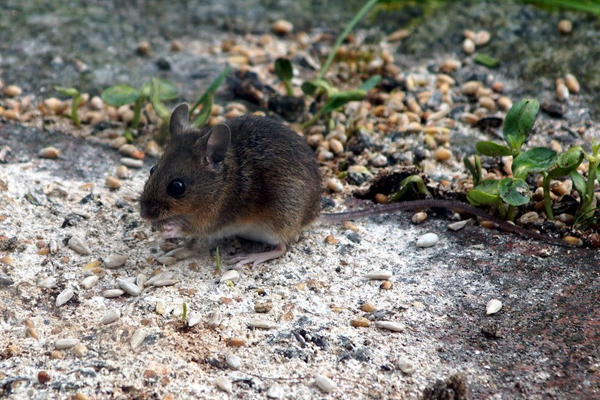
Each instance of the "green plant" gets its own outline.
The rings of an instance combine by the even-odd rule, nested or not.
[[[190,118],[199,106],[203,106],[200,112],[192,122],[192,126],[197,128],[203,126],[206,122],[210,116],[210,115],[214,101],[214,94],[223,82],[231,70],[231,66],[227,66],[215,80],[211,84],[209,87],[200,98],[189,111]]]
[[[293,88],[291,82],[293,75],[293,68],[292,64],[289,59],[282,58],[278,58],[275,62],[275,73],[278,78],[285,84],[286,90],[288,96],[294,96]]]
[[[182,305],[182,321],[185,322],[187,321],[187,304],[184,302]]]
[[[78,114],[78,110],[81,99],[81,95],[77,89],[72,87],[65,87],[55,86],[55,90],[61,94],[70,97],[72,97],[71,114],[70,116],[75,126],[80,126],[80,119]]]
[[[217,275],[221,275],[222,271],[222,266],[220,258],[219,246],[216,249],[216,268],[215,272]]]
[[[393,194],[388,198],[392,202],[396,202],[406,195],[409,190],[427,197],[431,196],[430,192],[428,191],[422,178],[418,175],[411,175],[403,180],[400,185],[400,189]]]

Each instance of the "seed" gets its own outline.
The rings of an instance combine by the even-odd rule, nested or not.
[[[496,299],[492,299],[487,303],[486,308],[486,315],[490,315],[499,312],[502,307],[502,302]]]
[[[408,375],[412,375],[415,372],[416,368],[413,362],[405,358],[401,358],[397,361],[397,365],[400,370],[404,373]]]
[[[283,19],[275,21],[272,25],[272,31],[276,34],[281,35],[285,35],[291,33],[293,30],[293,24],[290,22],[285,20],[281,20]]]
[[[569,225],[573,223],[574,219],[574,216],[570,214],[564,213],[560,214],[555,217],[556,220],[564,222],[564,223]]]
[[[122,179],[126,179],[130,178],[131,175],[128,169],[125,165],[120,165],[122,166],[119,166],[116,172],[117,177]]]
[[[60,115],[68,108],[68,104],[55,97],[53,97],[45,100],[44,99],[44,104],[52,113],[56,115]]]
[[[126,156],[130,156],[135,153],[138,149],[134,146],[130,144],[124,144],[120,147],[119,148],[119,152],[124,155]]]
[[[227,346],[232,347],[242,347],[246,345],[246,343],[244,339],[239,337],[232,337],[227,340]]]
[[[550,186],[551,189],[553,193],[554,193],[558,196],[563,196],[570,193],[570,190],[562,183],[564,182],[557,181],[553,181]]]
[[[497,227],[497,226],[494,222],[490,221],[485,221],[485,220],[479,222],[480,226],[481,226],[487,229],[496,229]]]
[[[152,283],[154,287],[170,286],[175,284],[179,282],[179,280],[177,279],[161,279],[163,280],[158,280]]]
[[[45,371],[39,371],[37,377],[38,381],[40,384],[44,384],[50,381],[51,379],[50,375]]]
[[[332,392],[336,387],[336,386],[335,382],[326,376],[321,374],[317,374],[315,377],[315,382],[318,388],[323,391],[323,392],[328,393]]]
[[[457,70],[461,67],[461,63],[459,60],[453,59],[446,59],[440,67],[440,71],[446,73],[453,72]]]
[[[37,340],[39,338],[39,334],[35,329],[34,327],[27,327],[27,332],[28,336]]]
[[[132,296],[136,297],[140,295],[141,294],[141,290],[138,286],[133,283],[130,282],[123,279],[118,279],[117,282],[120,288]]]
[[[234,270],[229,270],[227,271],[222,275],[220,279],[220,283],[232,281],[236,281],[240,279],[240,275],[238,271],[233,269]]]
[[[327,187],[333,192],[338,192],[338,193],[343,191],[343,185],[338,179],[334,178],[330,178],[327,182]]]
[[[73,348],[73,352],[75,356],[79,358],[83,358],[87,352],[87,350],[88,350],[86,346],[79,344]]]
[[[81,285],[84,289],[89,289],[96,285],[96,284],[99,280],[99,277],[95,275],[91,275],[82,280]]]
[[[71,348],[79,344],[79,340],[74,338],[66,338],[64,339],[59,339],[55,341],[55,348],[58,350]]]
[[[367,318],[363,317],[359,317],[350,321],[351,325],[351,326],[358,327],[368,327],[370,326],[370,322]]]
[[[377,193],[374,198],[376,203],[381,204],[388,204],[389,202],[389,200],[387,196],[381,193]]]
[[[491,38],[491,34],[487,31],[483,30],[476,33],[474,41],[477,47],[478,46],[483,46],[489,42]]]
[[[218,327],[222,322],[222,316],[219,310],[212,312],[209,318],[208,325],[209,327],[214,328]]]
[[[565,84],[571,93],[575,94],[579,93],[580,89],[580,85],[578,81],[575,76],[571,74],[567,74],[565,77]]]
[[[461,118],[463,121],[475,126],[477,125],[479,121],[479,117],[477,115],[470,113],[463,113],[461,117]]]
[[[21,95],[22,91],[23,90],[19,87],[15,85],[9,85],[4,88],[4,94],[9,97],[15,97]]]
[[[330,148],[335,155],[339,155],[339,154],[343,153],[344,149],[343,145],[339,140],[335,139],[331,139],[329,140]]]
[[[360,308],[362,311],[370,313],[376,310],[376,308],[373,304],[366,302],[368,303],[364,303]]]
[[[119,289],[111,289],[104,291],[103,296],[103,297],[108,298],[114,298],[122,296],[125,292],[123,290]]]
[[[388,280],[385,281],[381,283],[380,288],[384,290],[388,290],[391,289],[392,285],[392,282]]]
[[[148,55],[151,51],[151,46],[149,42],[147,41],[142,41],[144,42],[140,42],[137,46],[137,52],[142,55]]]
[[[226,354],[225,359],[227,365],[232,369],[236,370],[240,368],[241,366],[241,357],[237,356],[231,352],[228,351]]]
[[[452,156],[452,152],[448,149],[444,148],[440,148],[435,151],[434,156],[437,161],[442,162],[449,160]]]
[[[56,306],[59,307],[63,305],[69,301],[74,295],[74,294],[73,290],[69,289],[65,289],[57,296],[56,301]]]
[[[113,309],[115,310],[111,310],[104,315],[100,320],[100,324],[105,325],[111,324],[112,323],[116,321],[121,317],[121,311],[117,309]]]
[[[266,393],[267,398],[276,399],[283,399],[285,395],[284,389],[282,385],[276,383],[269,387],[269,388]]]
[[[423,128],[421,124],[418,122],[412,122],[408,125],[407,130],[407,132],[416,133],[421,132]]]
[[[364,277],[371,280],[385,280],[390,279],[393,275],[394,274],[390,271],[384,270],[380,270],[365,275]]]
[[[493,99],[489,97],[485,96],[483,96],[479,98],[479,104],[483,107],[490,111],[495,111],[496,107],[496,105]]]
[[[375,324],[377,327],[388,330],[396,332],[401,332],[405,329],[404,328],[400,323],[389,321],[376,321]]]
[[[68,244],[69,248],[70,248],[80,254],[85,255],[90,255],[91,251],[88,246],[84,240],[77,236],[73,236],[69,239]]]
[[[572,25],[571,21],[564,19],[560,21],[559,20],[558,26],[557,26],[560,33],[565,34],[569,34],[572,30]]]
[[[271,300],[266,300],[268,301],[259,301],[255,302],[254,307],[255,312],[260,313],[267,313],[271,310],[273,305]]]
[[[417,243],[416,242],[417,247],[428,248],[426,247],[431,247],[435,245],[439,242],[439,237],[434,233],[427,233],[418,238]]]
[[[106,184],[109,188],[114,190],[119,189],[122,185],[122,181],[117,178],[110,176],[106,178]]]
[[[583,245],[583,241],[579,238],[572,236],[566,236],[562,239],[568,244],[574,246],[579,247]]]
[[[135,168],[142,168],[144,164],[142,160],[141,159],[137,159],[125,157],[120,159],[120,162],[124,165],[128,167]]]
[[[417,212],[419,213],[415,213],[412,218],[412,222],[416,224],[419,224],[423,222],[427,219],[427,213],[425,212]]]
[[[466,219],[468,220],[459,221],[448,225],[448,229],[449,229],[453,231],[457,231],[463,229],[470,220],[471,219]]]
[[[57,280],[53,277],[49,277],[40,281],[38,284],[39,287],[50,289],[56,286]]]
[[[142,328],[138,328],[133,334],[130,340],[130,344],[133,350],[134,349],[135,349],[142,344],[142,343],[148,335],[148,333]]]
[[[255,328],[266,329],[272,329],[277,328],[277,324],[272,322],[261,319],[255,318],[253,318],[248,320],[248,325]]]
[[[385,41],[390,42],[394,42],[399,41],[404,39],[410,35],[410,31],[406,29],[400,29],[393,32],[385,38]]]
[[[409,110],[419,116],[421,116],[423,112],[420,106],[416,100],[411,98],[411,99],[408,100],[406,104]]]
[[[5,119],[9,120],[18,121],[20,120],[20,116],[18,112],[15,110],[5,110],[2,115]]]
[[[563,79],[560,78],[556,80],[556,95],[557,99],[561,101],[564,101],[568,100],[569,96],[569,91],[566,85],[565,84]]]
[[[60,150],[59,150],[54,147],[47,147],[40,150],[39,155],[40,157],[50,159],[54,159],[59,157],[60,155]]]
[[[472,54],[475,50],[475,42],[471,39],[468,38],[464,40],[462,46],[463,51],[468,54]]]
[[[111,255],[104,259],[104,263],[105,267],[110,269],[117,268],[125,264],[128,258],[127,256],[121,255]]]
[[[215,379],[215,383],[219,389],[230,394],[233,392],[232,382],[225,376],[220,376]]]
[[[497,101],[498,106],[504,111],[508,111],[512,106],[513,104],[511,100],[508,97],[504,96],[500,96]]]

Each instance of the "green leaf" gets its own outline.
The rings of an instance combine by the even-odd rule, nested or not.
[[[510,148],[490,141],[481,141],[476,143],[476,149],[480,154],[493,157],[498,156],[505,156],[514,155],[515,152]]]
[[[418,175],[411,175],[403,180],[400,185],[400,189],[396,192],[390,196],[390,201],[395,202],[399,201],[406,193],[410,189],[414,187],[418,193],[420,193],[426,197],[430,195],[430,193],[426,187],[424,183],[422,178]]]
[[[326,93],[327,97],[329,97],[337,92],[337,89],[329,85],[325,80],[321,79],[317,79],[310,81],[305,81],[301,86],[302,91],[308,95],[315,95],[319,89],[320,89]]]
[[[327,113],[335,110],[352,101],[359,101],[363,99],[367,92],[363,90],[358,89],[348,91],[340,92],[332,96],[327,102],[322,109],[322,113]]]
[[[475,56],[474,61],[474,62],[485,66],[489,68],[493,68],[498,66],[500,64],[499,60],[496,59],[488,55],[479,53]]]
[[[140,96],[140,92],[136,89],[130,86],[126,85],[117,85],[108,88],[103,91],[101,97],[105,103],[113,106],[118,107],[131,103],[137,100]]]
[[[160,96],[161,84],[160,79],[156,78],[152,78],[150,82],[151,87],[150,91],[151,95],[150,100],[153,107],[155,111],[163,121],[168,121],[170,117],[170,113],[169,111],[162,102]],[[143,99],[142,101],[138,100],[135,105],[134,109],[134,113],[139,113],[143,104]],[[156,87],[159,90],[155,90]],[[136,120],[134,117],[134,123]]]
[[[534,99],[526,99],[518,102],[511,107],[508,112],[504,121],[503,130],[503,136],[508,145],[515,151],[519,151],[521,147],[528,137],[532,128],[533,128],[537,114],[539,110],[539,102]]]
[[[499,182],[498,187],[498,192],[501,198],[507,203],[514,206],[518,206],[526,204],[530,201],[531,193],[527,184],[524,180],[516,178],[504,178]]]
[[[227,66],[215,80],[211,84],[205,92],[190,110],[189,114],[192,115],[196,109],[198,107],[206,101],[207,97],[214,95],[214,94],[223,82],[231,70],[231,66]]]
[[[576,170],[572,170],[569,174],[572,181],[574,187],[579,194],[581,199],[584,199],[586,195],[587,191],[587,186],[585,178],[577,171]]]
[[[467,193],[467,198],[470,203],[475,206],[488,205],[496,204],[501,201],[501,199],[498,193],[498,180],[489,179],[482,182]]]
[[[563,168],[576,168],[582,162],[584,157],[582,148],[580,146],[576,146],[561,154],[558,158],[557,163],[558,167]]]
[[[378,86],[382,79],[381,75],[374,75],[367,80],[363,82],[359,89],[367,92]]]
[[[55,86],[54,89],[61,94],[66,96],[73,97],[79,94],[79,91],[75,88],[71,87],[67,88],[68,87]]]
[[[192,127],[199,128],[205,125],[209,118],[210,117],[213,104],[213,96],[209,95],[206,99],[204,103],[202,104],[202,108],[192,123]]]
[[[179,98],[179,89],[173,82],[166,80],[158,78],[152,78],[152,80],[145,83],[140,90],[141,95],[145,97],[152,97],[153,93],[153,90],[157,92],[159,100],[164,101],[173,100]]]
[[[552,167],[557,162],[557,153],[551,149],[540,147],[538,147],[521,154],[514,159],[512,165],[512,171],[515,178],[525,179],[527,175],[532,172],[540,172],[545,171]]]
[[[289,59],[281,58],[277,58],[275,62],[275,74],[280,80],[285,82],[290,81],[293,77],[293,68],[292,64]]]

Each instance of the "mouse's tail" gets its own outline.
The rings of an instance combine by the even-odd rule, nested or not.
[[[443,208],[453,210],[459,210],[492,222],[496,224],[503,230],[518,234],[525,237],[532,238],[556,245],[570,247],[567,243],[560,239],[549,237],[526,229],[508,222],[496,216],[491,215],[484,211],[468,204],[459,201],[451,200],[445,200],[430,199],[426,200],[418,200],[381,205],[358,210],[336,213],[324,213],[320,215],[320,220],[325,223],[335,223],[355,219],[367,218],[384,214],[389,214],[401,211],[409,210],[433,208]]]

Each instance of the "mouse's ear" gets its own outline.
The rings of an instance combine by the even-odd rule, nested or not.
[[[183,103],[176,108],[173,112],[170,118],[170,123],[169,132],[171,136],[182,134],[187,128],[189,124],[189,112],[187,104]]]
[[[228,125],[224,124],[217,124],[208,134],[208,138],[206,144],[206,158],[210,166],[211,165],[215,165],[223,160],[231,142],[231,131]]]

